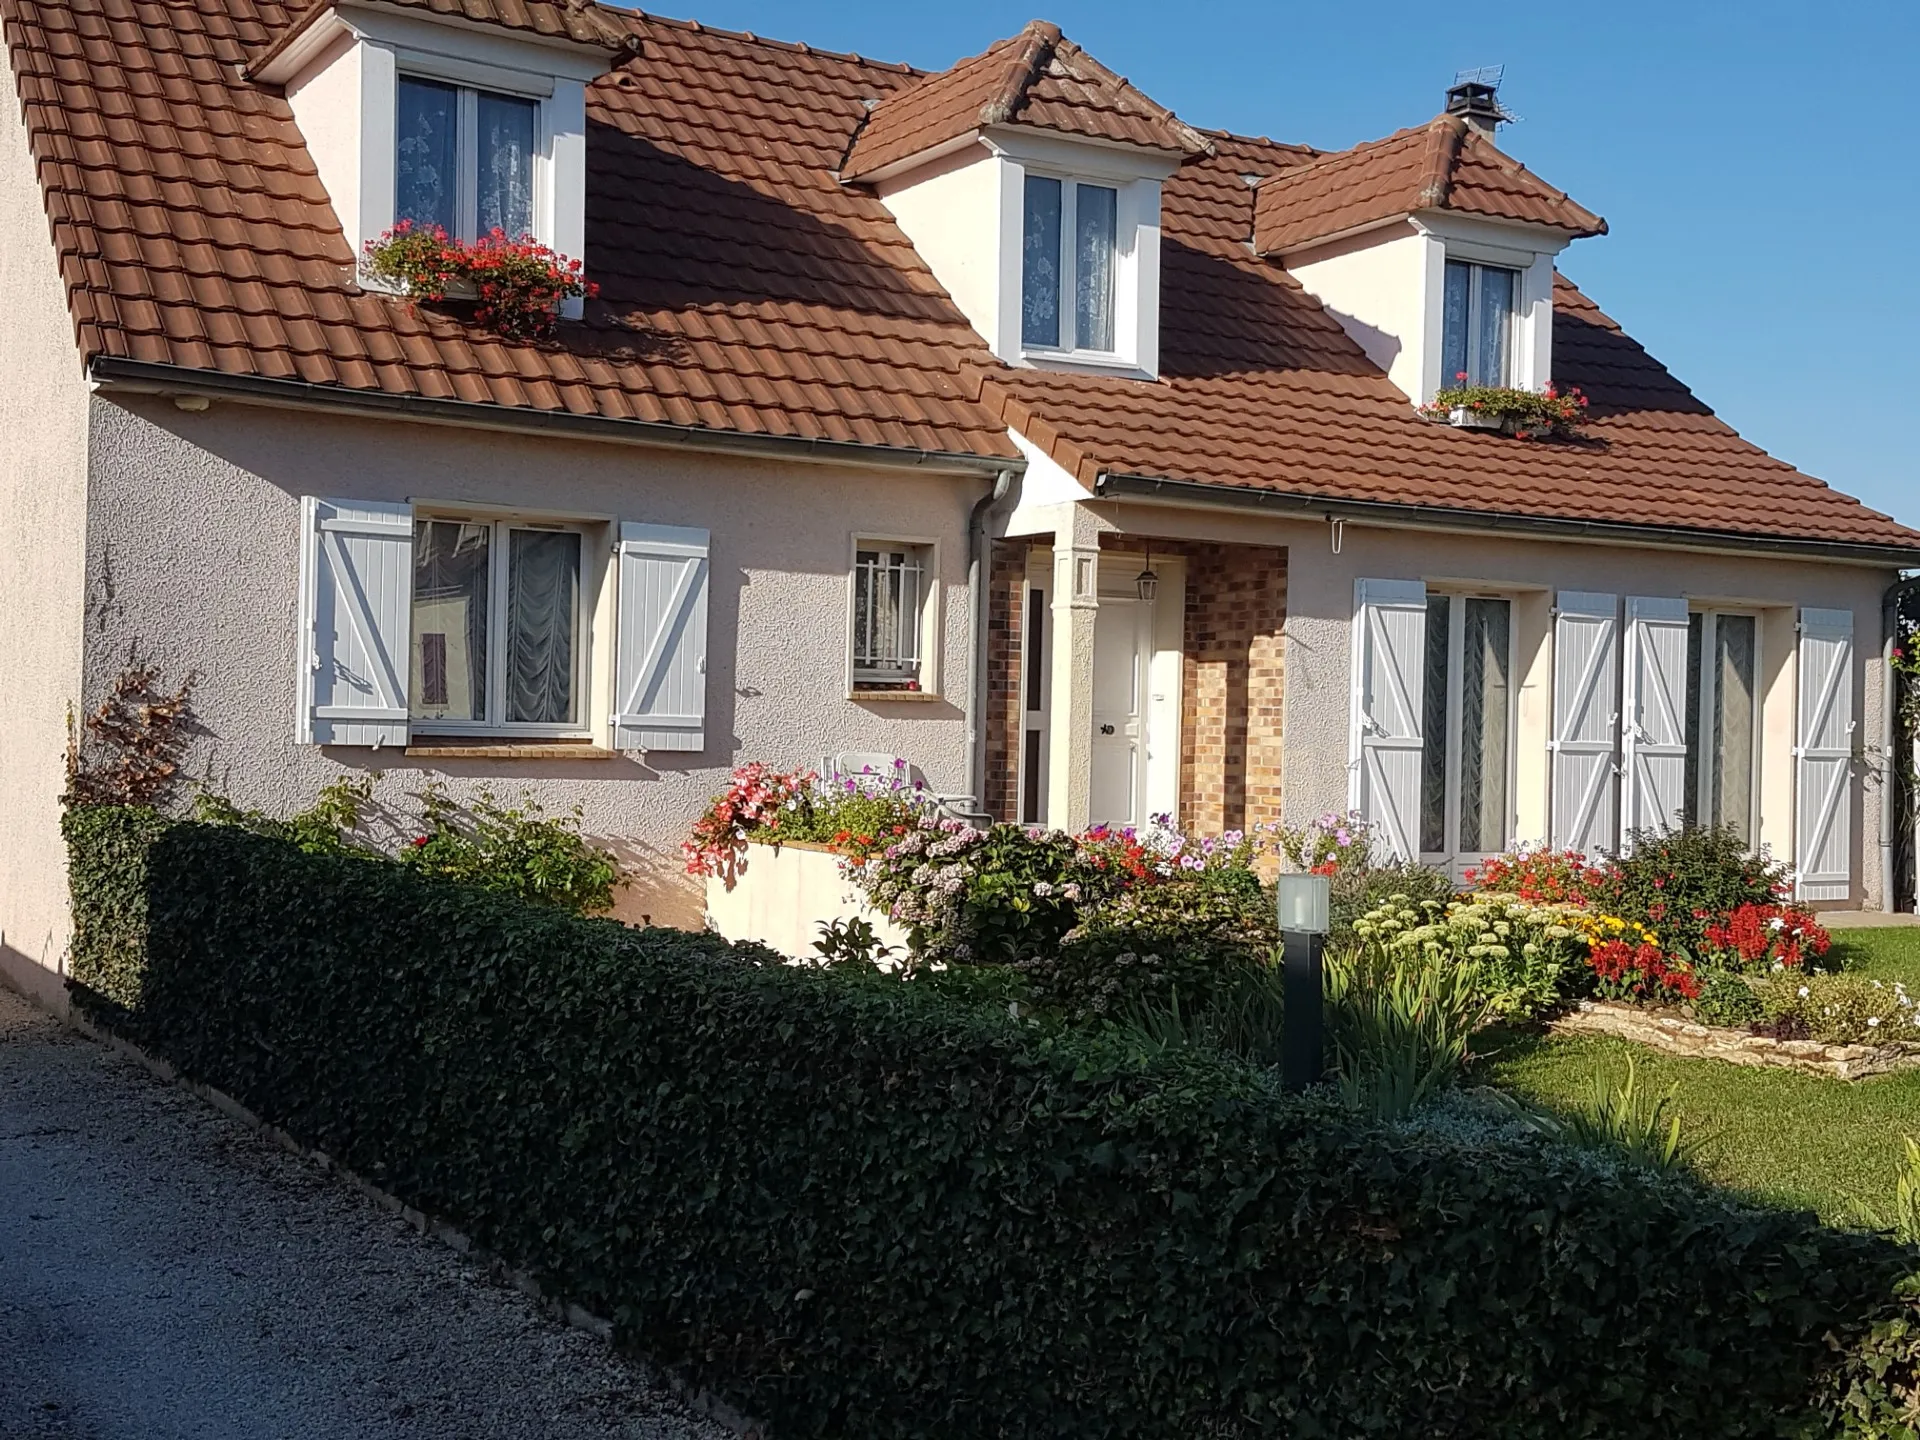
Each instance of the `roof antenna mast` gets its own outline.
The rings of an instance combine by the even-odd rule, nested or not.
[[[1486,141],[1493,141],[1498,124],[1515,122],[1520,118],[1500,102],[1497,92],[1504,77],[1504,65],[1490,65],[1457,71],[1454,81],[1446,93],[1445,114],[1459,116]]]

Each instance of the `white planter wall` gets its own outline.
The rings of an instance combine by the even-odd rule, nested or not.
[[[906,953],[907,931],[870,905],[856,887],[842,875],[839,856],[821,849],[750,844],[738,876],[731,887],[715,876],[706,880],[706,914],[708,927],[731,941],[755,940],[791,958],[817,959],[814,943],[820,938],[820,923],[859,917],[868,920],[880,941]]]

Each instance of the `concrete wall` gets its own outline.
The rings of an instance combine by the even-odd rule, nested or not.
[[[1865,747],[1882,745],[1885,725],[1880,602],[1893,572],[1866,566],[1764,557],[1499,537],[1346,524],[1337,555],[1328,523],[1145,504],[1101,506],[1124,532],[1286,548],[1285,736],[1281,807],[1290,824],[1348,804],[1350,641],[1355,578],[1419,579],[1430,585],[1496,588],[1515,597],[1519,636],[1517,757],[1522,839],[1538,839],[1528,821],[1545,822],[1545,776],[1536,750],[1547,738],[1551,668],[1539,659],[1548,635],[1544,609],[1557,589],[1686,598],[1693,602],[1757,608],[1762,612],[1761,835],[1777,855],[1790,857],[1793,837],[1792,662],[1794,611],[1803,605],[1851,610],[1854,616],[1856,741]],[[1882,792],[1866,747],[1854,778],[1854,905],[1881,906],[1880,843]]]
[[[798,767],[836,750],[888,751],[914,759],[940,790],[966,789],[967,517],[983,482],[947,476],[794,463],[299,413],[218,402],[206,413],[184,414],[160,398],[96,404],[89,571],[99,585],[112,573],[115,603],[87,633],[86,693],[102,691],[134,638],[173,676],[198,671],[197,718],[206,729],[193,768],[241,803],[282,814],[303,806],[334,775],[379,770],[379,796],[399,802],[436,773],[462,794],[486,785],[505,800],[529,791],[547,808],[583,807],[586,832],[616,845],[637,873],[620,914],[695,927],[702,921],[702,889],[682,872],[677,845],[732,766],[755,758]],[[713,533],[705,752],[598,760],[411,759],[394,751],[295,744],[296,589],[300,497],[457,501],[710,528]],[[850,541],[859,532],[926,535],[939,541],[942,637],[937,697],[851,701],[847,694]]]
[[[8,379],[0,398],[0,675],[5,675],[5,723],[0,729],[0,912],[0,976],[51,1004],[65,1006],[58,980],[70,935],[59,805],[67,706],[79,698],[83,613],[88,398],[74,334],[23,125],[11,67],[0,63],[0,292],[7,300],[0,328],[0,370]]]

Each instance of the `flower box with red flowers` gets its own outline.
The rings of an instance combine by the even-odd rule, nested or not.
[[[442,227],[421,227],[405,219],[365,246],[362,274],[372,282],[428,304],[462,301],[473,303],[475,321],[508,339],[537,340],[552,337],[565,302],[597,296],[598,286],[585,278],[581,260],[564,256],[528,236],[513,239],[497,228],[470,244],[450,238]]]
[[[1560,387],[1550,384],[1538,392],[1517,388],[1469,385],[1463,372],[1455,377],[1459,384],[1439,391],[1431,402],[1419,408],[1422,416],[1463,428],[1497,429],[1524,439],[1552,437],[1569,438],[1576,436],[1585,418],[1588,400],[1578,387]]]

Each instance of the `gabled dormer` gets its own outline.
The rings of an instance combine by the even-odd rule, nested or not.
[[[570,257],[584,249],[586,86],[631,51],[633,36],[609,23],[594,7],[557,0],[475,1],[456,14],[427,0],[391,0],[370,4],[327,2],[311,8],[250,67],[251,78],[282,87],[347,239],[356,251],[400,220],[442,225],[454,238],[471,240],[497,227],[512,236],[528,234]]]
[[[1057,26],[1036,20],[1018,35],[877,103],[849,149],[840,179],[873,187],[938,279],[994,353],[1008,364],[1154,377],[1159,373],[1160,185],[1187,157],[1210,150],[1210,142],[1062,36]]]
[[[1468,383],[1538,390],[1552,380],[1554,258],[1574,239],[1606,233],[1605,222],[1495,148],[1492,137],[1500,116],[1485,86],[1462,85],[1449,93],[1449,112],[1421,126],[1261,180],[1255,193],[1255,250],[1278,260],[1315,296],[1410,400],[1422,405],[1464,373]]]

